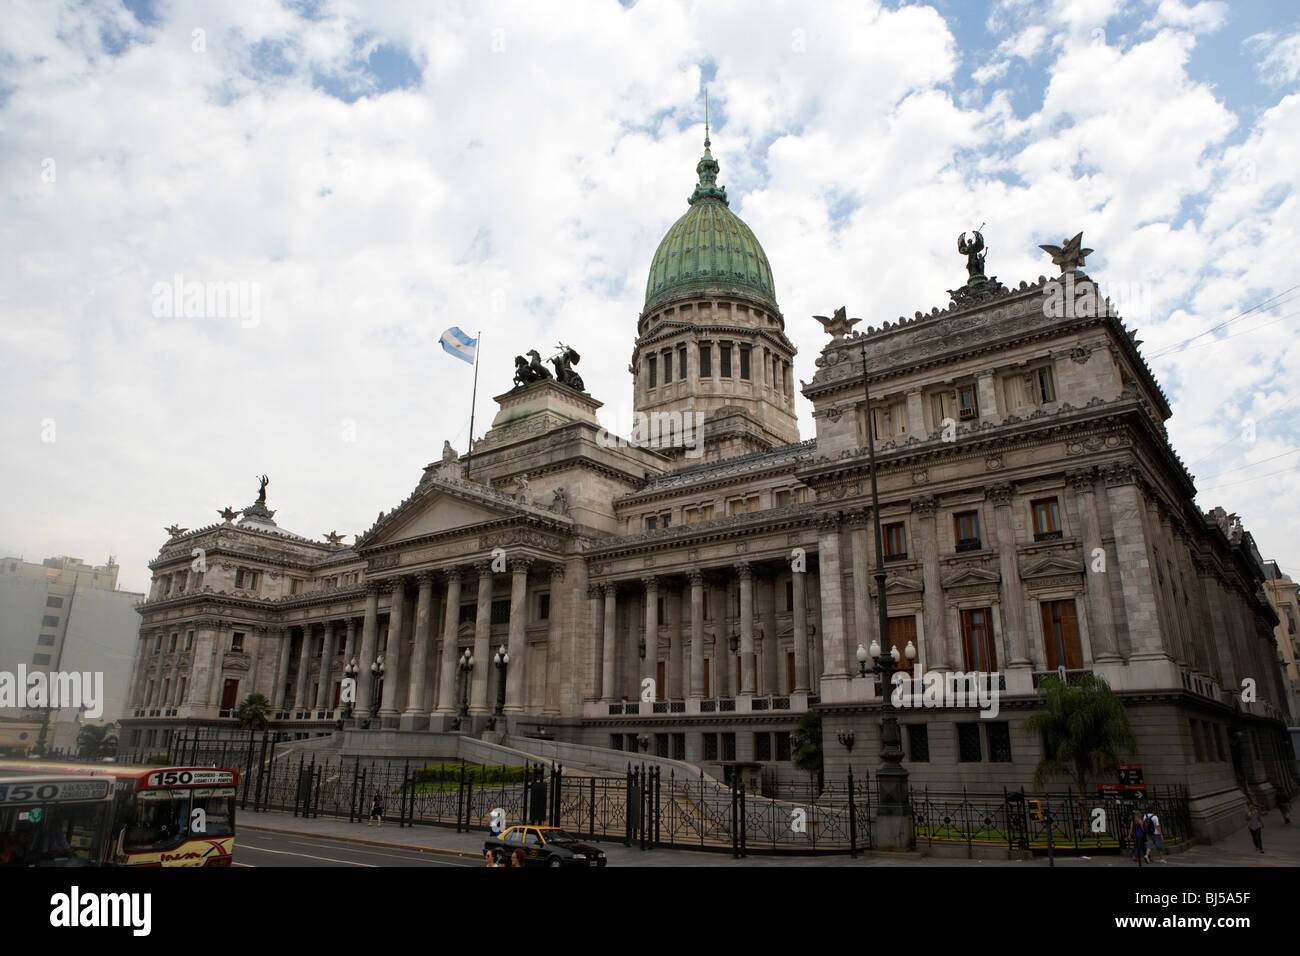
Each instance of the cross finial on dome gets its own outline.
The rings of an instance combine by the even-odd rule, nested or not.
[[[716,182],[719,165],[710,152],[709,119],[708,111],[707,88],[705,89],[706,133],[704,143],[704,153],[699,162],[696,169],[699,180],[693,193],[688,202],[692,205],[699,201],[706,199],[720,201],[725,205],[729,205],[724,187],[719,187]]]
[[[705,116],[706,135],[705,136],[704,144],[706,151],[710,148],[709,125],[708,99],[707,90],[707,85],[704,90]]]

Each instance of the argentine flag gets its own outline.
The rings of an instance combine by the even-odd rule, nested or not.
[[[468,337],[459,327],[452,327],[442,333],[440,343],[446,352],[471,364],[474,364],[477,344],[477,339]]]

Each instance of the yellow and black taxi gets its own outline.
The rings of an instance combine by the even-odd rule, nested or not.
[[[507,865],[516,850],[522,849],[525,854],[524,865],[557,867],[566,866],[587,866],[606,867],[606,854],[596,847],[584,842],[560,828],[540,826],[515,826],[507,829],[498,836],[487,839],[484,845],[485,852],[492,851],[501,856]]]

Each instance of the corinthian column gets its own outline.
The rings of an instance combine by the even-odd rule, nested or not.
[[[399,687],[403,678],[401,663],[406,599],[405,590],[406,578],[398,578],[393,583],[392,599],[385,653],[385,674],[383,685],[380,717],[384,720],[392,720],[400,717],[396,704]]]
[[[1004,640],[1009,656],[1007,665],[1029,667],[1031,663],[1028,651],[1028,637],[1024,616],[1024,596],[1018,568],[1016,539],[1011,512],[1013,489],[1009,482],[988,487],[987,493],[995,508],[1001,583],[1001,596],[1004,625]]]
[[[810,692],[806,601],[807,571],[793,571],[792,597],[793,601],[792,614],[793,633],[792,638],[795,661],[795,677],[793,693],[806,694]]]
[[[598,584],[588,584],[587,591],[589,601],[588,618],[588,631],[592,636],[591,651],[587,662],[590,667],[590,699],[597,700],[602,697],[602,673],[604,636],[603,617],[603,587]]]
[[[698,700],[704,698],[704,616],[703,611],[704,589],[704,576],[699,572],[692,572],[689,577],[691,589],[691,643],[690,666],[690,699]]]
[[[490,667],[493,657],[493,651],[490,645],[491,611],[493,598],[494,578],[490,561],[476,563],[478,578],[476,597],[475,644],[473,653],[476,661],[481,662],[488,677],[481,680],[473,695],[469,713],[476,715],[489,715],[494,705],[491,695],[496,676]]]
[[[334,646],[335,628],[333,620],[327,620],[324,625],[324,639],[316,702],[316,709],[321,712],[331,707],[330,692],[332,687],[331,670],[334,654]]]
[[[925,664],[930,668],[940,670],[959,669],[957,659],[950,656],[952,650],[946,637],[945,604],[940,577],[939,551],[936,524],[936,500],[932,495],[913,501],[913,510],[918,519],[918,534],[922,558],[923,598],[923,641],[925,645]]]
[[[368,718],[371,704],[371,690],[370,667],[375,660],[377,652],[378,622],[378,604],[379,586],[377,582],[367,582],[365,587],[366,597],[363,624],[361,655],[358,663],[359,671],[356,690],[356,702],[355,713]]]
[[[447,570],[447,586],[443,628],[442,649],[437,714],[441,716],[453,716],[457,713],[458,703],[456,692],[457,666],[457,629],[459,617],[461,582],[461,570],[454,567]]]
[[[526,685],[527,649],[525,627],[527,622],[528,606],[527,597],[528,573],[533,561],[527,558],[518,558],[510,561],[510,569],[512,574],[508,653],[510,658],[507,680],[507,697],[504,709],[505,714],[523,713],[525,708],[523,689]]]
[[[645,610],[644,658],[641,669],[642,680],[637,688],[638,700],[647,677],[655,691],[650,703],[642,702],[641,710],[646,713],[653,713],[653,701],[659,697],[660,690],[657,686],[658,626],[658,579],[652,576],[643,577]]]
[[[411,657],[407,704],[403,717],[403,729],[422,730],[427,728],[428,709],[425,704],[428,647],[430,639],[430,616],[432,601],[433,575],[426,571],[416,575],[418,591],[414,633],[414,643]]]
[[[736,566],[740,589],[740,630],[742,663],[741,686],[740,695],[754,696],[756,688],[756,664],[754,647],[753,606],[753,570],[750,564],[742,562]]]
[[[603,647],[601,699],[607,702],[615,702],[616,626],[616,594],[617,588],[615,582],[605,582],[604,587]]]
[[[1102,543],[1099,519],[1096,506],[1095,484],[1096,476],[1092,468],[1067,474],[1067,480],[1075,495],[1082,526],[1082,540],[1085,569],[1084,577],[1087,603],[1088,629],[1092,646],[1093,662],[1098,664],[1119,662],[1120,658],[1110,599],[1110,576],[1108,572],[1107,557]],[[1099,551],[1101,563],[1096,562]]]

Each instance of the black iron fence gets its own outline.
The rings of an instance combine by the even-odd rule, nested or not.
[[[281,810],[304,816],[366,820],[377,796],[385,823],[453,826],[459,831],[490,831],[525,823],[561,827],[583,838],[641,846],[729,851],[738,856],[749,852],[852,853],[873,848],[872,817],[880,797],[873,780],[852,777],[820,787],[813,779],[769,788],[766,795],[746,792],[739,774],[730,785],[653,766],[628,764],[623,774],[596,776],[566,772],[561,765],[492,766],[468,762],[379,758],[325,758],[284,750],[290,742],[271,732],[226,734],[178,736],[166,758],[173,764],[214,764],[240,770],[240,807],[250,811]],[[1187,840],[1191,832],[1186,788],[1153,786],[1138,800],[1112,795],[1080,796],[1074,791],[1043,793],[918,789],[908,791],[917,846],[1003,847],[1013,851],[1123,851],[1135,808],[1159,814],[1166,845]]]

